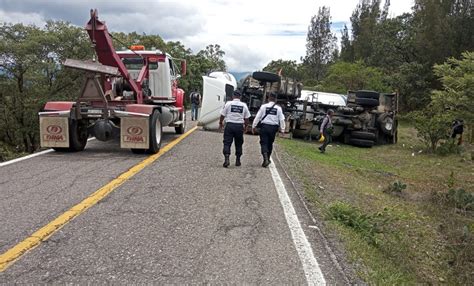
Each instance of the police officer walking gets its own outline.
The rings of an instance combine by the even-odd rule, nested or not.
[[[244,130],[246,130],[249,122],[250,113],[246,104],[240,101],[241,93],[237,89],[233,93],[232,101],[228,101],[222,109],[219,124],[219,129],[222,130],[224,118],[225,119],[225,123],[223,145],[223,152],[225,159],[223,167],[227,168],[230,164],[229,157],[231,153],[231,146],[233,141],[235,140],[236,159],[235,166],[241,166],[242,146],[244,142]]]
[[[271,163],[270,159],[276,134],[280,128],[282,134],[285,129],[285,118],[281,107],[276,104],[276,94],[270,93],[268,98],[269,102],[261,106],[253,122],[252,130],[255,134],[257,126],[259,128],[261,151],[263,157],[263,161],[262,166],[267,167]]]

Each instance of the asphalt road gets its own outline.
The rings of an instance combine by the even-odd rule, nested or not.
[[[269,170],[261,167],[257,136],[245,136],[243,165],[239,167],[222,168],[222,134],[197,130],[171,150],[122,185],[107,197],[70,222],[37,247],[26,254],[0,274],[0,283],[112,283],[116,284],[145,283],[197,283],[226,284],[230,283],[273,284],[307,284],[307,279]],[[115,144],[90,141],[85,151],[78,153],[50,153],[6,166],[0,168],[0,255],[116,177],[144,159],[147,155],[136,155],[127,150],[122,150]],[[311,226],[311,220],[287,181],[282,178],[327,284],[346,284],[344,276],[334,263],[323,241]],[[164,143],[177,139],[173,129],[166,129]]]

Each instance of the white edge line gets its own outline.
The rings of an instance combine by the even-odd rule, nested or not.
[[[277,191],[280,201],[284,211],[285,217],[291,233],[293,240],[295,246],[302,264],[308,285],[327,285],[318,263],[315,257],[310,244],[301,226],[300,222],[279,174],[273,162],[269,167],[275,187]]]
[[[4,162],[0,163],[0,167],[6,166],[11,164],[19,162],[25,160],[42,155],[55,151],[52,149],[49,149],[35,153],[22,157],[14,159]],[[94,138],[96,137],[92,137],[87,140],[89,141],[96,139]]]

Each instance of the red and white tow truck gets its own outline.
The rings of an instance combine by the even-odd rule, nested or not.
[[[184,103],[184,91],[178,87],[178,79],[186,73],[186,62],[180,59],[180,70],[176,65],[175,60],[170,55],[157,50],[146,51],[143,46],[132,46],[129,50],[116,52],[113,46],[111,37],[104,22],[99,20],[97,10],[91,10],[91,17],[85,27],[94,46],[98,62],[67,59],[64,66],[85,71],[86,79],[77,101],[55,101],[47,102],[39,114],[41,143],[41,147],[51,147],[58,151],[83,151],[90,135],[101,141],[107,141],[119,136],[121,148],[129,148],[135,153],[156,153],[160,150],[163,126],[170,126],[175,128],[176,133],[181,134],[185,132],[186,121]]]

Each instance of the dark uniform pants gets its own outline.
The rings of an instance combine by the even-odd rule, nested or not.
[[[279,127],[278,125],[274,125],[262,124],[259,132],[260,134],[260,138],[261,152],[262,154],[267,153],[270,158],[273,149],[273,145],[275,138],[276,134],[278,131]]]
[[[234,123],[229,122],[225,124],[224,133],[223,145],[224,143],[223,154],[226,155],[230,155],[231,153],[231,146],[234,140],[235,140],[235,148],[236,150],[235,155],[237,156],[241,156],[242,154],[242,146],[244,142],[244,135],[243,137],[244,129],[244,125],[240,123]]]
[[[325,138],[323,143],[320,147],[321,150],[325,150],[328,144],[329,145],[332,141],[332,135],[326,130],[328,129],[324,129],[323,132],[323,134]]]

